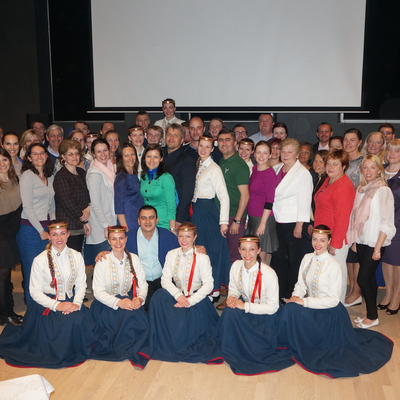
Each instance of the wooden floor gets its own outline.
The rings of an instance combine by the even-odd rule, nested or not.
[[[67,399],[80,400],[153,399],[157,400],[172,399],[215,400],[219,399],[240,400],[262,399],[277,400],[321,400],[337,399],[344,400],[362,399],[381,400],[398,400],[400,396],[400,315],[386,316],[385,311],[379,311],[380,325],[374,329],[391,338],[395,344],[393,356],[389,363],[375,373],[354,378],[331,379],[314,375],[305,371],[297,365],[280,372],[252,377],[234,376],[227,364],[219,366],[209,366],[202,364],[170,363],[157,361],[150,361],[144,371],[135,369],[127,361],[114,363],[97,361],[88,361],[79,367],[56,370],[15,368],[8,366],[0,358],[0,381],[38,373],[46,378],[55,389],[50,399],[55,400]],[[16,312],[22,313],[26,310],[22,300],[21,276],[19,271],[14,271],[13,276],[15,290]],[[352,320],[365,312],[365,304],[348,309]],[[383,297],[384,290],[380,289],[378,300]]]

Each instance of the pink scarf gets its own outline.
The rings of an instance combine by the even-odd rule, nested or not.
[[[363,235],[365,222],[369,219],[371,205],[372,199],[379,188],[382,187],[382,183],[381,179],[378,179],[358,189],[355,199],[352,212],[350,219],[349,226],[347,234],[347,240],[349,245],[356,242]],[[366,193],[361,199],[361,193]]]
[[[115,172],[114,167],[111,161],[109,160],[107,161],[107,165],[105,165],[101,163],[96,159],[95,158],[93,165],[99,169],[108,179],[111,182],[112,190],[114,190]]]

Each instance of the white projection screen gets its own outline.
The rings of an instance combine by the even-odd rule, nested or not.
[[[153,0],[91,0],[92,24],[94,89],[95,108],[111,108],[160,107],[163,99],[170,97],[175,99],[180,112],[187,108],[268,107],[333,107],[361,107],[361,98],[366,0]]]

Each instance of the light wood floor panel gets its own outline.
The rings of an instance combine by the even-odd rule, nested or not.
[[[391,338],[395,344],[392,359],[380,370],[372,374],[353,378],[333,379],[308,373],[297,365],[280,372],[251,377],[234,375],[226,364],[219,366],[199,364],[173,363],[150,361],[144,371],[135,368],[127,361],[114,363],[91,360],[76,368],[66,368],[58,370],[51,370],[32,368],[16,368],[5,365],[4,360],[0,360],[0,381],[38,373],[45,377],[55,389],[52,400],[162,400],[219,400],[223,399],[236,400],[365,400],[398,400],[400,396],[400,315],[386,316],[385,311],[379,311],[380,325],[374,329]],[[20,286],[21,276],[19,271],[13,271],[13,279],[15,288],[16,312],[23,313],[25,309],[22,299],[22,290]],[[348,309],[351,320],[365,314],[365,306],[362,305]],[[379,289],[378,301],[383,297],[384,291]]]

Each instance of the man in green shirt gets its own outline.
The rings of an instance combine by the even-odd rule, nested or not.
[[[218,135],[218,146],[223,156],[219,162],[226,184],[230,200],[229,221],[229,227],[227,235],[228,244],[230,255],[231,263],[241,259],[238,249],[239,245],[239,238],[244,235],[245,225],[246,210],[249,199],[249,191],[248,187],[249,181],[249,169],[244,160],[240,158],[239,154],[235,152],[236,140],[234,133],[227,129],[222,129]]]

